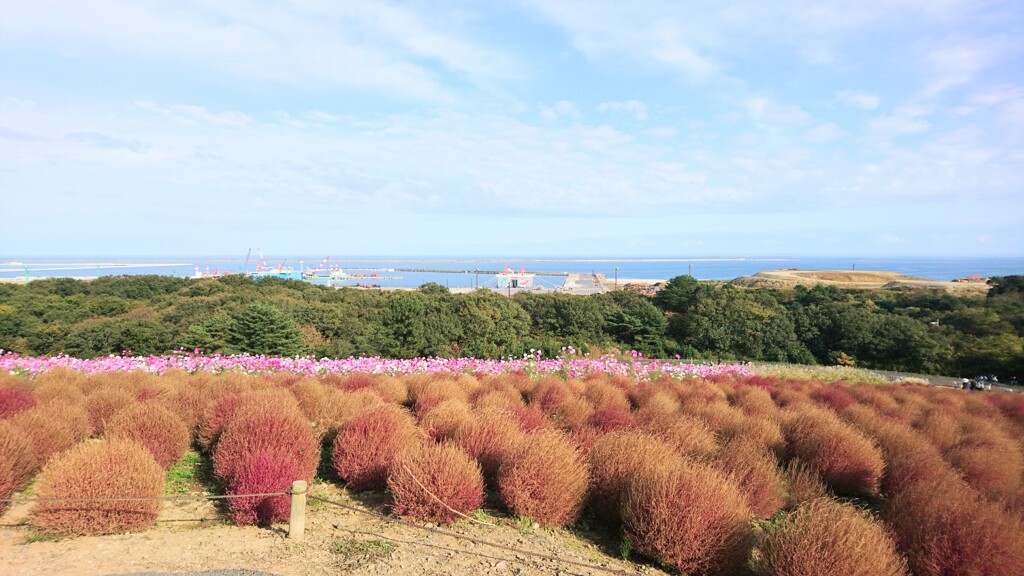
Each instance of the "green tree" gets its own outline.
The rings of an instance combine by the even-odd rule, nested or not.
[[[302,353],[302,335],[293,319],[272,304],[255,303],[248,306],[236,320],[231,329],[232,344],[238,351],[256,354],[288,356]]]

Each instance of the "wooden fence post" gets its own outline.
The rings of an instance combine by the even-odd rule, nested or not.
[[[302,540],[304,536],[305,513],[306,505],[307,482],[303,480],[297,480],[292,483],[290,494],[291,494],[291,504],[288,537],[295,540]]]

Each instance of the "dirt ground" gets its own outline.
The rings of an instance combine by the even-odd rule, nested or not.
[[[833,285],[843,288],[872,289],[895,289],[903,287],[935,288],[945,290],[958,295],[973,295],[984,296],[990,287],[984,283],[963,283],[932,280],[907,276],[893,272],[879,271],[861,271],[843,270],[821,271],[793,270],[773,270],[760,272],[751,276],[742,276],[733,281],[735,285],[752,288],[792,288],[798,285],[811,286],[818,284]]]
[[[653,566],[625,562],[618,558],[618,542],[608,535],[584,534],[523,525],[494,511],[478,520],[494,526],[462,521],[448,528],[419,523],[408,525],[341,508],[311,499],[308,507],[305,539],[298,541],[287,538],[287,524],[268,528],[230,526],[224,522],[222,513],[208,501],[166,502],[156,526],[142,533],[71,538],[42,542],[25,524],[30,504],[16,504],[0,518],[0,575],[79,576],[234,569],[260,570],[282,576],[333,574],[374,575],[464,575],[489,574],[500,575],[553,574],[561,575],[666,574]],[[364,510],[385,512],[381,495],[355,498],[332,484],[316,483],[310,494]]]

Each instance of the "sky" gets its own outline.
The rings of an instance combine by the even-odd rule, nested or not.
[[[682,1],[678,0],[451,0],[393,2],[330,0],[263,2],[243,0],[0,0],[0,256],[245,254],[250,247],[277,254],[447,256],[889,256],[1024,255],[1024,4],[1017,0]]]

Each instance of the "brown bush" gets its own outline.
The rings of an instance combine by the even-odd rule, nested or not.
[[[913,425],[918,430],[937,447],[940,451],[945,452],[953,448],[962,439],[962,433],[956,414],[934,409],[922,415]]]
[[[291,478],[289,482],[298,479],[312,480],[320,460],[320,445],[313,433],[311,425],[297,408],[281,405],[272,405],[255,403],[240,407],[235,413],[217,443],[213,457],[213,468],[217,476],[230,484],[248,460],[258,453],[264,456],[279,455],[293,458],[301,477]]]
[[[595,409],[594,413],[590,416],[589,424],[603,432],[607,432],[635,428],[636,422],[633,413],[629,408],[624,408],[609,404],[607,404],[599,408]]]
[[[77,406],[64,406],[51,404],[17,413],[9,422],[29,438],[32,446],[33,468],[39,468],[54,455],[75,445],[89,435],[88,416],[83,409]]]
[[[427,445],[422,450],[405,452],[395,463],[388,475],[387,486],[394,499],[393,510],[399,515],[426,521],[450,523],[479,508],[483,502],[483,478],[479,465],[456,445],[446,444]]]
[[[783,508],[785,501],[785,482],[782,472],[778,467],[774,455],[765,451],[758,442],[737,438],[727,444],[721,449],[717,458],[711,462],[712,466],[731,477],[741,490],[752,513],[759,518],[769,518]]]
[[[35,388],[33,392],[38,401],[39,405],[53,404],[64,405],[81,405],[85,399],[85,395],[79,387],[70,382],[63,382],[49,381],[40,382],[37,380]]]
[[[622,506],[623,525],[626,537],[639,552],[658,559],[663,564],[687,574],[729,575],[738,574],[746,562],[753,544],[753,535],[750,523],[750,513],[738,488],[723,474],[705,465],[692,462],[680,468],[672,469],[660,467],[646,469],[631,482]]]
[[[0,420],[0,499],[7,498],[22,487],[34,471],[34,461],[30,439],[10,423]],[[7,507],[7,503],[0,501],[0,514]]]
[[[237,469],[233,478],[228,483],[228,493],[237,495],[252,494],[265,494],[287,491],[295,480],[302,479],[310,480],[309,471],[301,469],[303,465],[295,455],[283,450],[281,446],[280,447],[257,448],[255,452],[250,453]],[[229,504],[232,521],[239,525],[257,524],[266,526],[276,521],[283,521],[289,517],[290,509],[290,498],[286,494],[276,496],[258,496],[230,499]]]
[[[42,471],[35,485],[35,495],[40,498],[154,498],[162,496],[164,487],[164,472],[146,449],[131,441],[116,439],[85,443],[54,458]],[[153,501],[110,501],[38,502],[32,510],[30,523],[41,532],[71,535],[107,534],[138,531],[154,525],[162,502]]]
[[[720,443],[728,442],[737,439],[756,445],[763,451],[772,453],[778,458],[784,458],[786,450],[786,441],[780,423],[774,419],[763,417],[754,417],[744,416],[743,418],[730,423],[722,428],[718,435]]]
[[[772,399],[770,393],[763,388],[751,385],[740,385],[735,387],[729,395],[730,402],[748,416],[765,417],[774,417],[778,414],[779,408]]]
[[[497,481],[500,497],[515,515],[530,518],[545,526],[558,527],[571,523],[578,515],[586,495],[588,484],[588,472],[586,463],[572,442],[564,433],[550,430],[538,430],[527,435],[507,456],[500,466]]]
[[[885,502],[883,516],[895,532],[899,549],[906,555],[912,572],[919,576],[929,576],[970,574],[989,575],[1017,574],[1024,565],[1024,531],[1019,521],[1013,518],[998,505],[981,499],[953,475],[942,479],[920,482],[890,496]]]
[[[798,458],[789,462],[784,471],[786,491],[785,509],[793,509],[805,502],[829,496],[828,489],[814,470],[803,464]]]
[[[454,400],[445,400],[435,405],[420,417],[420,426],[431,440],[438,441],[453,439],[461,428],[468,426],[473,422],[475,418],[469,405],[462,401]]]
[[[663,418],[648,424],[645,429],[660,437],[668,443],[681,455],[688,458],[701,459],[709,457],[716,453],[718,448],[715,435],[703,420],[686,416],[672,416],[674,417]]]
[[[123,409],[115,414],[107,426],[105,436],[109,438],[121,438],[134,441],[148,449],[162,468],[169,469],[182,458],[190,443],[190,434],[184,423],[175,415],[165,408],[155,403],[135,404]]]
[[[595,412],[594,408],[585,399],[579,398],[573,398],[558,406],[551,414],[551,419],[554,424],[563,430],[570,431],[578,429],[586,426]]]
[[[813,468],[836,493],[844,495],[857,495],[877,493],[884,468],[884,462],[881,452],[870,440],[855,429],[839,420],[834,414],[820,409],[803,408],[789,415],[784,425],[789,457],[799,458]]]
[[[643,469],[653,466],[682,467],[683,458],[665,441],[653,435],[637,431],[624,431],[605,434],[594,443],[589,455],[591,478],[591,500],[594,511],[603,519],[617,526],[621,519],[621,504],[630,480],[638,476]]]
[[[498,470],[507,453],[514,448],[523,434],[508,412],[498,409],[483,409],[477,413],[474,421],[468,425],[459,429],[454,440],[463,450],[480,464],[486,482],[490,485],[496,485]]]
[[[519,406],[524,406],[524,402],[519,392],[511,387],[495,389],[489,389],[485,387],[481,387],[471,398],[474,407],[478,409],[488,409],[492,408],[509,409]]]
[[[552,376],[547,376],[539,379],[529,395],[529,405],[537,406],[548,415],[554,415],[561,407],[577,398],[567,382]]]
[[[387,475],[395,459],[406,450],[418,450],[422,442],[422,436],[411,415],[403,409],[392,404],[380,404],[363,410],[339,430],[333,444],[332,461],[337,475],[348,483],[349,488],[356,491],[383,489],[386,484]]]
[[[416,415],[422,414],[434,406],[445,400],[458,400],[465,403],[469,403],[469,391],[455,379],[450,377],[436,375],[426,380],[410,380],[409,385],[409,396],[413,403]]]
[[[107,424],[115,413],[128,406],[136,403],[135,397],[126,391],[115,388],[105,387],[95,391],[86,398],[84,406],[89,415],[91,427],[95,435],[102,436]]]
[[[767,576],[817,576],[823,574],[833,574],[847,576],[902,576],[908,574],[906,560],[897,552],[892,537],[868,514],[849,505],[841,504],[825,498],[806,502],[787,516],[764,540],[758,562],[758,573]]]
[[[629,412],[632,407],[625,393],[618,387],[603,380],[591,380],[585,382],[585,388],[582,396],[594,407],[595,411],[612,410]]]

